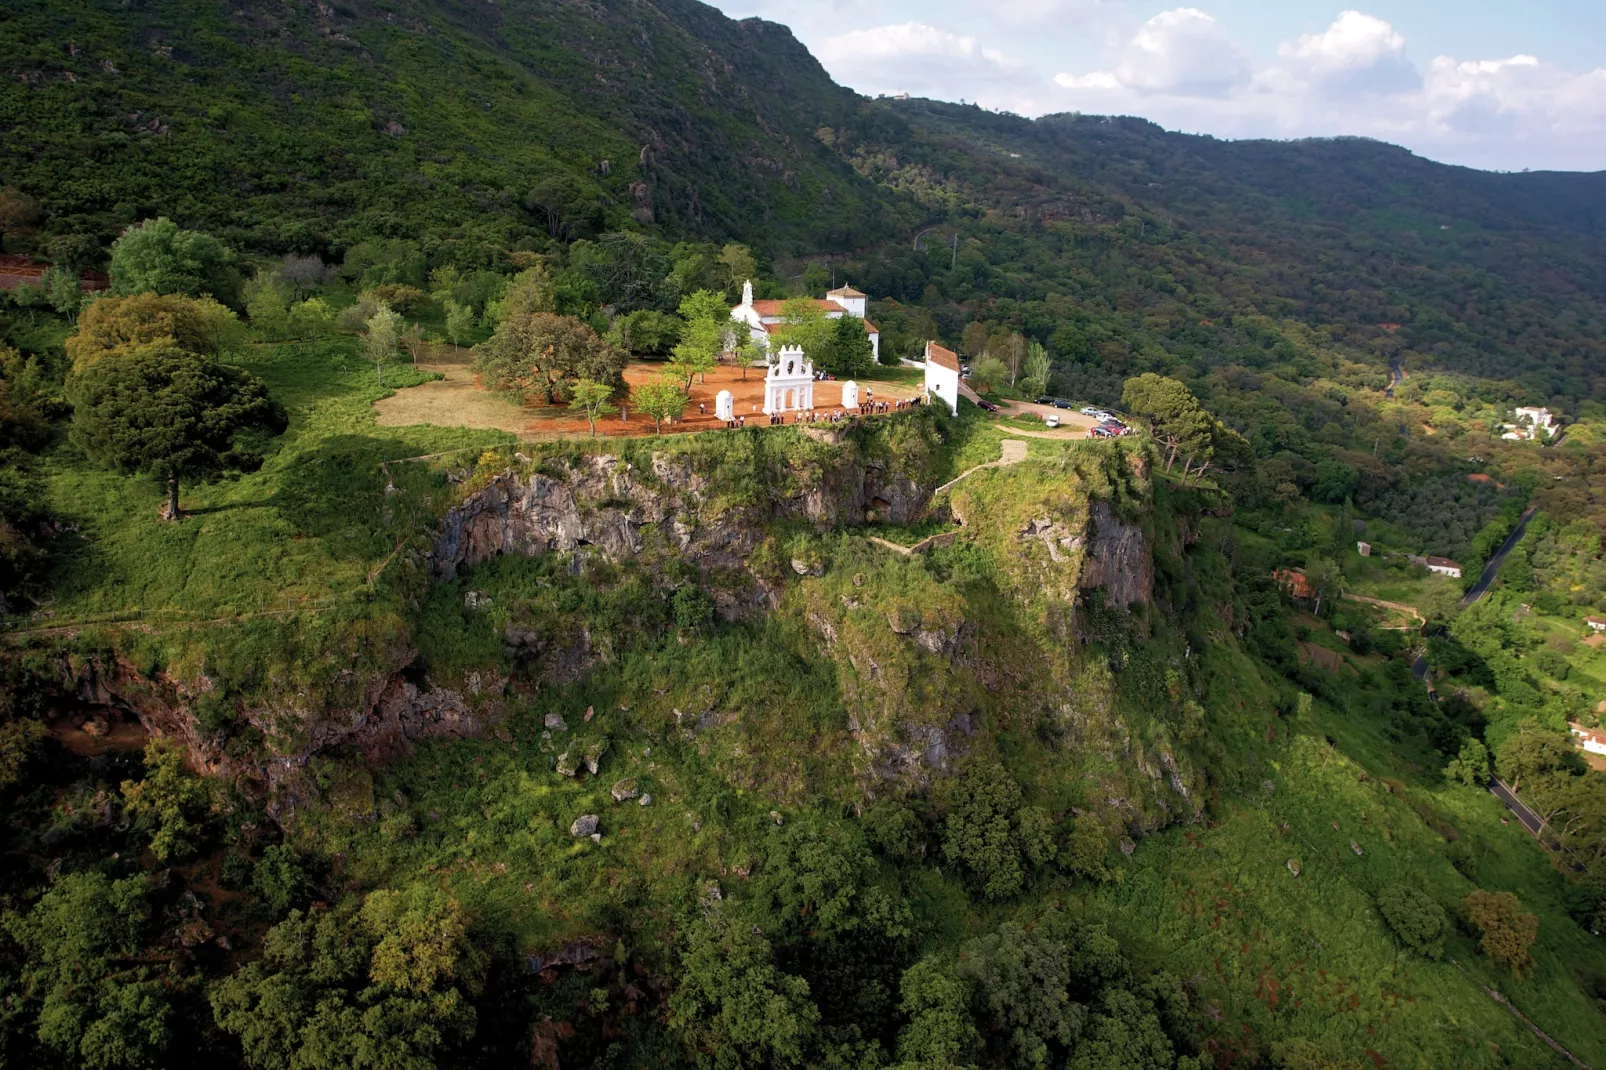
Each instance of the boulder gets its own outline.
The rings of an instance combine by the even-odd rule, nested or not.
[[[549,730],[558,731],[567,731],[567,726],[566,722],[561,714],[555,713],[550,713],[544,716],[544,728]]]
[[[622,778],[614,783],[611,789],[611,794],[616,803],[622,803],[637,798],[639,793],[635,778]]]
[[[570,833],[575,838],[589,838],[597,833],[600,822],[599,815],[589,814],[578,818],[571,824]]]

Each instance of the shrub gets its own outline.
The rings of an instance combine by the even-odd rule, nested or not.
[[[703,589],[695,584],[688,584],[675,591],[672,597],[672,605],[675,622],[680,629],[696,632],[704,631],[712,625],[715,609],[712,599]]]
[[[384,283],[364,291],[362,298],[371,297],[375,304],[386,304],[396,311],[409,316],[428,300],[428,295],[417,287],[396,283]]]
[[[1379,909],[1388,925],[1403,945],[1430,958],[1436,959],[1442,956],[1446,917],[1442,907],[1422,891],[1407,884],[1395,884],[1384,889],[1377,899]]]
[[[1478,889],[1462,902],[1463,917],[1481,934],[1479,950],[1497,965],[1509,967],[1514,975],[1520,978],[1530,973],[1535,965],[1529,951],[1537,938],[1538,920],[1533,914],[1523,911],[1519,899],[1511,892],[1492,893]]]

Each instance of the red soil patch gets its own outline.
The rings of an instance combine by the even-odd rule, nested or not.
[[[591,427],[564,405],[521,406],[483,389],[470,369],[468,352],[455,352],[442,347],[420,362],[421,368],[442,373],[445,379],[401,390],[375,404],[376,422],[384,426],[427,424],[501,429],[532,439],[588,435]],[[664,425],[662,433],[688,433],[722,429],[724,425],[714,416],[716,395],[722,390],[732,391],[736,415],[747,417],[749,427],[769,425],[763,413],[764,370],[749,367],[744,380],[742,369],[722,365],[692,386],[684,418]],[[619,407],[624,411],[598,421],[597,434],[611,437],[656,435],[655,422],[634,410],[627,398]],[[888,402],[918,397],[922,392],[921,384],[861,381],[861,398]],[[815,409],[826,413],[840,411],[842,382],[818,382],[814,389]],[[664,364],[639,362],[628,365],[623,375],[630,389],[654,380],[664,371]],[[787,423],[796,422],[796,413],[789,413]]]
[[[761,369],[748,368],[745,380],[739,368],[720,367],[692,385],[686,413],[679,421],[664,425],[664,433],[686,433],[721,429],[725,426],[715,416],[716,395],[723,389],[733,394],[735,415],[747,417],[748,427],[769,425],[763,413],[764,375]],[[589,425],[562,406],[526,409],[533,418],[525,433],[540,437],[589,433]],[[625,411],[598,422],[597,434],[611,436],[645,436],[657,433],[653,420],[632,410],[627,399],[621,407]],[[919,396],[918,387],[890,383],[861,382],[861,397],[872,390],[876,401],[891,401]],[[827,381],[814,384],[815,411],[830,413],[841,410],[842,381]],[[653,381],[665,370],[662,364],[639,362],[626,367],[624,377],[630,389]],[[796,413],[788,413],[787,423],[796,422]]]
[[[0,256],[0,290],[13,291],[22,285],[39,286],[43,275],[52,265],[33,260],[29,257],[15,254]],[[110,287],[109,276],[100,272],[85,272],[80,275],[80,288],[85,291],[99,291]]]
[[[1310,642],[1300,642],[1298,646],[1299,660],[1303,663],[1311,663],[1329,671],[1338,672],[1343,668],[1345,662],[1341,654]]]

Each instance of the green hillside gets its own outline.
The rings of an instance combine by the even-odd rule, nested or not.
[[[1568,727],[1606,727],[1606,327],[1606,175],[1478,173],[1369,141],[1219,142],[1116,116],[1023,118],[926,100],[867,100],[835,84],[783,26],[730,19],[694,0],[14,0],[0,16],[0,252],[55,262],[39,283],[0,292],[0,1014],[0,1070],[634,1068],[929,1070],[1547,1070],[1606,1063],[1606,774],[1584,762]],[[986,405],[905,407],[803,425],[724,427],[697,409],[717,389],[758,390],[718,323],[749,277],[762,298],[816,297],[845,282],[870,293],[882,362],[857,324],[787,307],[817,366],[897,398],[924,374],[900,363],[934,339],[959,350]],[[1044,396],[1122,412],[1133,434],[1095,442],[1003,405]],[[1557,436],[1509,439],[1517,405],[1548,405]],[[87,300],[71,272],[103,267],[114,290]],[[1462,578],[1428,571],[1421,555],[1454,558]]]
[[[139,4],[41,3],[9,4],[0,21],[8,79],[0,99],[2,178],[42,198],[54,229],[110,236],[133,219],[164,213],[267,251],[334,249],[367,238],[411,238],[469,260],[562,231],[576,237],[638,222],[689,235],[753,239],[763,232],[777,250],[865,243],[898,232],[899,212],[814,137],[814,130],[860,107],[782,27],[755,21],[734,23],[697,4],[610,3],[591,6],[550,3]]]

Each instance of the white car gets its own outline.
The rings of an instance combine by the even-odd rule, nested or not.
[[[1092,407],[1085,407],[1080,410],[1080,414],[1087,416],[1098,416],[1100,411]]]
[[[1086,414],[1103,422],[1107,422],[1115,419],[1112,415],[1102,410],[1095,410]]]
[[[1052,429],[1060,427],[1060,417],[1056,414],[1051,413],[1044,416],[1043,421],[1046,427]]]

